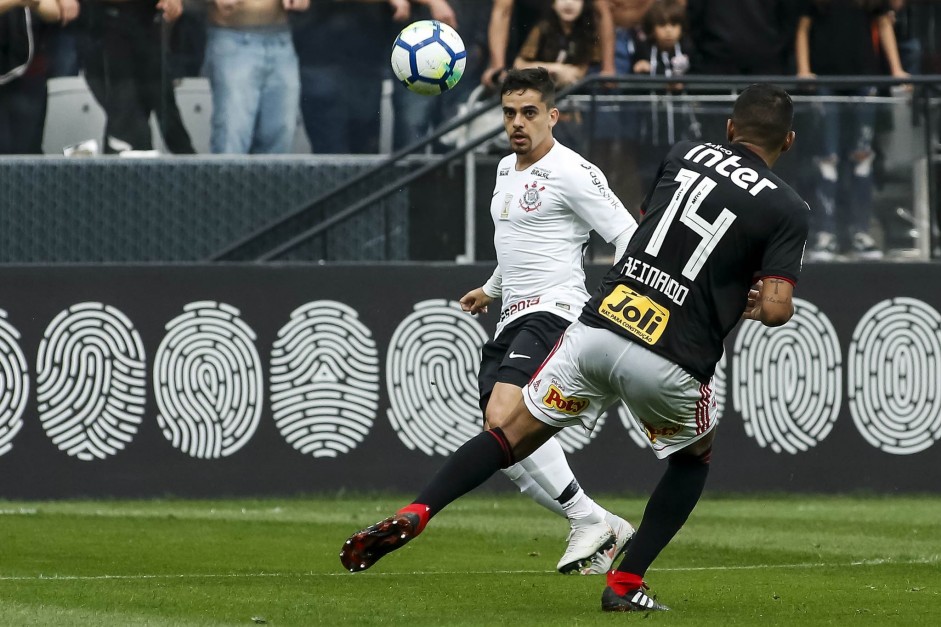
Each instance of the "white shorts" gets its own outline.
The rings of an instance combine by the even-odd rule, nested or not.
[[[599,416],[618,400],[623,400],[633,418],[647,435],[652,451],[662,459],[698,440],[714,428],[718,420],[717,404],[710,385],[703,384],[678,365],[650,351],[641,345],[607,330],[590,327],[576,321],[568,329],[524,390],[524,400],[531,414],[540,421],[555,427],[581,425],[589,430],[593,429]]]

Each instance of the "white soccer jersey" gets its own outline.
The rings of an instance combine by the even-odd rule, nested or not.
[[[583,266],[583,252],[593,228],[609,243],[627,229],[636,229],[636,223],[613,192],[609,189],[604,174],[595,166],[556,140],[549,152],[535,164],[521,171],[516,170],[517,156],[512,154],[500,160],[491,205],[491,214],[495,227],[494,242],[499,268],[502,273],[502,308],[496,331],[497,336],[506,325],[520,316],[538,311],[548,311],[572,321],[576,320],[588,297]]]

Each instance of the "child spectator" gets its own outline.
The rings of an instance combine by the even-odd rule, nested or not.
[[[563,87],[577,82],[583,78],[591,65],[600,63],[601,56],[597,29],[592,20],[592,0],[554,0],[549,14],[531,30],[514,63],[514,68],[545,67],[558,87]]]
[[[637,42],[635,52],[634,73],[667,76],[665,77],[680,76],[687,73],[690,67],[690,56],[688,52],[691,47],[684,35],[685,15],[684,6],[677,0],[661,0],[650,7],[643,20],[643,28],[646,36],[645,40]]]
[[[690,70],[690,45],[685,35],[685,6],[678,0],[660,0],[652,5],[644,17],[643,28],[646,38],[642,41],[638,41],[635,53],[634,73],[654,76],[680,77]],[[652,181],[661,160],[675,142],[685,139],[697,139],[701,137],[699,125],[689,103],[677,103],[671,94],[654,99],[650,109],[650,115],[638,121],[641,140],[647,145],[646,170],[641,173],[642,178]],[[683,88],[679,83],[668,85],[668,91],[678,92]]]

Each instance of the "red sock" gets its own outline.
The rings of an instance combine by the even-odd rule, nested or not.
[[[411,513],[418,515],[419,519],[418,527],[416,531],[416,535],[422,532],[431,516],[430,509],[428,506],[417,503],[413,503],[395,512],[398,514]]]
[[[612,588],[617,595],[622,596],[626,595],[630,591],[639,588],[643,585],[643,578],[635,574],[616,570],[607,573],[607,585]]]

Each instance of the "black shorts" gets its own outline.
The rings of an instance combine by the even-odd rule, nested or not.
[[[536,312],[523,316],[506,327],[497,338],[486,343],[482,348],[480,368],[478,378],[480,409],[485,410],[494,386],[498,382],[524,387],[530,380],[571,322],[564,318],[548,312]]]

